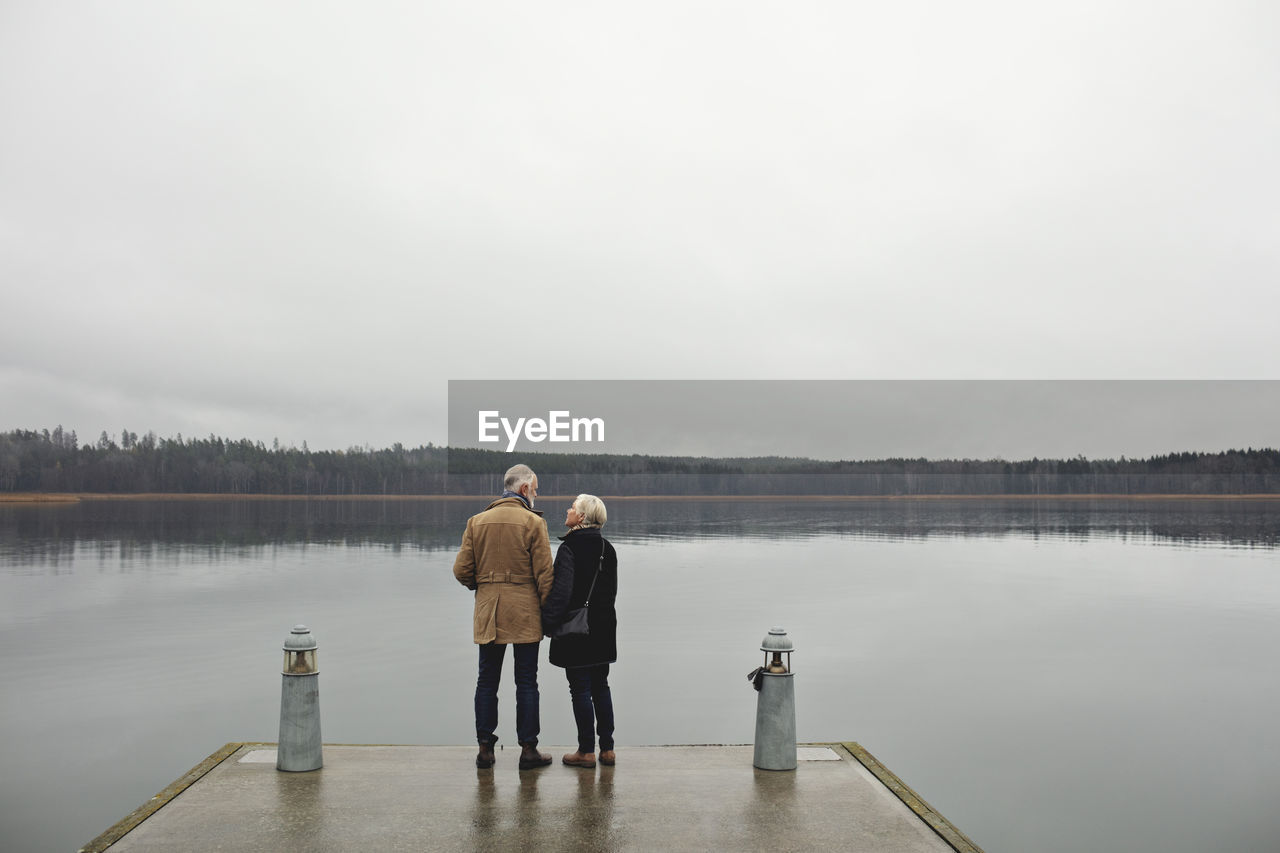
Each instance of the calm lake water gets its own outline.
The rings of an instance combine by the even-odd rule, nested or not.
[[[611,501],[607,534],[620,554],[619,661],[613,671],[619,745],[747,742],[753,738],[755,695],[744,676],[760,662],[759,642],[772,624],[784,625],[794,637],[798,736],[803,741],[858,740],[987,851],[1280,851],[1280,742],[1274,723],[1280,692],[1274,660],[1280,634],[1280,501],[631,501]],[[309,624],[319,643],[323,733],[327,742],[470,744],[476,648],[470,642],[471,598],[449,571],[465,519],[484,505],[474,501],[111,501],[62,506],[0,505],[0,849],[21,851],[74,851],[228,741],[277,739],[281,644],[293,623]],[[574,731],[563,672],[544,663],[542,678],[542,744],[572,744]],[[504,681],[499,735],[514,744],[513,689]],[[568,502],[543,498],[555,534]]]

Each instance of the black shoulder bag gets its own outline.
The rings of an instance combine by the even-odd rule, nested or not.
[[[581,607],[569,610],[564,621],[555,631],[552,635],[552,639],[565,639],[581,637],[587,637],[589,633],[588,614],[590,598],[594,590],[595,583],[603,566],[605,551],[605,540],[601,536],[602,550],[597,570],[588,591],[588,594]]]

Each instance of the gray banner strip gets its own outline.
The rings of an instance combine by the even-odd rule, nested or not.
[[[919,459],[1141,458],[1177,452],[1276,447],[1280,438],[1280,380],[1079,381],[647,380],[450,380],[449,385],[449,447],[493,450],[514,456],[521,453],[590,453],[709,457],[787,456],[826,460]]]

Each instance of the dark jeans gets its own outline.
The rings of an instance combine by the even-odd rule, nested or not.
[[[540,729],[539,714],[539,695],[537,678],[539,643],[513,644],[514,672],[516,688],[516,729],[519,743],[536,745]],[[479,645],[479,660],[475,702],[476,731],[478,743],[492,746],[498,739],[495,733],[498,722],[498,687],[507,645],[491,644]]]
[[[614,749],[614,715],[608,678],[609,664],[601,664],[592,666],[568,668],[566,674],[569,684],[573,710],[578,730],[578,749],[580,753],[594,753],[595,733],[598,737],[601,752]]]

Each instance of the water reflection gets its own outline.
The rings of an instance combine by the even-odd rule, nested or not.
[[[321,772],[305,772],[301,773],[275,772],[274,797],[265,812],[263,818],[267,826],[288,827],[290,837],[298,840],[299,844],[305,847],[317,843],[328,835],[326,828],[326,820],[329,810],[325,805],[324,789],[325,775]]]
[[[503,850],[517,849],[538,850],[554,849],[555,835],[563,828],[557,823],[551,825],[550,838],[543,839],[542,807],[539,801],[538,786],[543,774],[535,770],[519,772],[519,784],[514,812],[509,823],[515,837],[494,849]]]
[[[588,816],[596,829],[593,840],[598,843],[595,849],[608,850],[617,849],[619,839],[615,837],[614,810],[614,779],[615,767],[600,765],[598,774],[579,774],[579,802],[582,807],[579,812]]]
[[[612,508],[609,530],[617,542],[684,540],[692,538],[777,539],[849,536],[902,540],[947,536],[976,537],[1021,536],[1063,538],[1114,537],[1156,542],[1264,547],[1280,545],[1280,498],[1273,500],[1155,500],[1086,499],[1004,500],[976,499],[900,500],[618,500]],[[210,561],[238,558],[268,546],[310,544],[372,545],[425,551],[456,550],[466,518],[483,508],[479,500],[183,500],[85,501],[75,504],[0,505],[0,558],[6,566],[40,566],[56,569],[87,558],[80,546],[93,542],[98,564],[145,565],[191,555]],[[543,501],[556,533],[555,498]]]
[[[478,838],[489,837],[497,824],[497,816],[495,802],[494,773],[493,768],[485,768],[476,770],[476,790],[471,819],[471,824]]]
[[[1011,534],[1065,538],[1100,536],[1160,539],[1178,542],[1209,542],[1248,546],[1274,546],[1280,542],[1280,500],[1161,500],[1079,499],[993,500],[989,499],[725,501],[707,500],[697,502],[638,500],[619,506],[620,525],[609,524],[617,536],[635,533],[649,537],[683,539],[692,537],[781,538],[847,535],[893,539],[922,539],[940,536],[999,536]]]
[[[747,831],[755,849],[786,850],[794,846],[796,838],[805,837],[797,814],[796,801],[797,771],[772,771],[753,768],[753,795],[741,821]]]
[[[1271,716],[1280,699],[1270,653],[1280,641],[1280,575],[1274,570],[1278,502],[1188,501],[633,501],[614,501],[608,531],[625,553],[626,594],[620,600],[616,703],[627,709],[620,744],[742,743],[753,733],[754,695],[741,676],[759,661],[758,640],[773,623],[786,625],[797,640],[797,732],[805,741],[860,739],[989,850],[1114,849],[1114,838],[1143,832],[1152,850],[1250,849],[1246,837],[1280,838],[1280,815],[1265,806],[1280,787],[1280,757]],[[465,518],[480,507],[475,501],[289,502],[106,502],[59,508],[0,506],[0,729],[8,733],[0,789],[0,833],[14,850],[74,849],[170,782],[178,771],[230,740],[268,740],[278,733],[279,639],[297,621],[313,626],[325,647],[325,726],[334,742],[460,744],[474,738],[472,605],[449,571]],[[613,773],[517,774],[515,753],[498,754],[503,773],[478,773],[471,821],[496,849],[517,849],[530,838],[556,850],[579,816],[626,821],[626,771],[614,815]],[[542,723],[545,744],[572,743],[576,732],[568,695],[544,666]],[[1209,744],[1219,771],[1208,788],[1184,774],[1187,738]],[[521,799],[539,805],[536,832],[516,823]],[[1109,785],[1144,796],[1115,815]],[[430,664],[406,667],[402,649]],[[754,801],[747,775],[739,804]]]
[[[482,851],[590,849],[609,850],[618,848],[614,823],[613,768],[600,767],[601,772],[560,769],[520,771],[513,792],[508,774],[500,771],[501,781],[496,781],[494,768],[477,770],[475,794],[470,817],[470,849]]]
[[[564,824],[556,820],[544,820],[542,813],[546,807],[540,800],[539,787],[542,774],[536,770],[519,772],[517,784],[513,796],[504,773],[503,785],[496,784],[494,768],[477,769],[475,794],[471,815],[470,848],[476,851],[497,851],[557,849],[556,835],[564,830]]]

